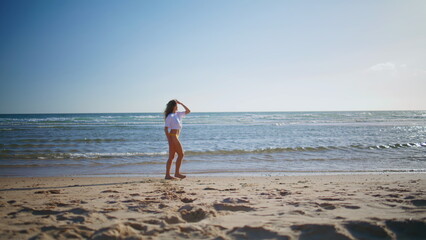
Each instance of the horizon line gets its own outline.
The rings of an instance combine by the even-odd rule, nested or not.
[[[426,110],[422,109],[411,110],[403,109],[396,110],[304,110],[284,111],[280,110],[274,111],[191,111],[191,113],[281,113],[302,112],[384,112],[388,111],[390,112],[413,111],[426,111]],[[38,113],[0,113],[0,115],[27,115],[58,114],[142,114],[158,114],[163,112],[61,112],[63,113],[57,112],[40,112]]]

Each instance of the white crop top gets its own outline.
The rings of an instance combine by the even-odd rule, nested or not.
[[[182,118],[186,115],[185,112],[177,112],[175,113],[170,113],[166,118],[165,123],[165,127],[167,127],[170,129],[176,129],[180,130],[182,127]]]

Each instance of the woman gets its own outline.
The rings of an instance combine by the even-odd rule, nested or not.
[[[190,110],[182,103],[177,100],[172,100],[168,102],[168,103],[166,108],[164,112],[165,122],[165,133],[167,137],[169,146],[169,157],[166,166],[166,174],[165,179],[174,179],[178,178],[182,179],[187,176],[180,174],[180,169],[184,155],[183,149],[181,144],[179,140],[179,135],[181,131],[182,127],[182,118],[186,115],[190,113]],[[170,171],[173,160],[175,156],[175,153],[177,153],[178,157],[176,162],[175,177],[170,175]],[[178,104],[182,105],[186,112],[177,112],[178,108]]]

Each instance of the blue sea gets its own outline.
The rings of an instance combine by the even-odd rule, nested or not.
[[[358,111],[356,112],[231,112],[191,113],[184,120],[184,126],[180,138],[186,153],[181,171],[192,176],[209,175],[256,175],[267,176],[311,174],[409,172],[426,172],[426,111]],[[163,176],[167,159],[168,143],[164,134],[162,113],[102,113],[98,114],[0,114],[0,176]]]

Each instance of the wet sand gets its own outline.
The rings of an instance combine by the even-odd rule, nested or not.
[[[190,177],[182,180],[172,181],[159,178],[134,177],[130,178],[120,177],[109,178],[103,177],[50,177],[28,178],[0,178],[0,239],[185,239],[189,238],[194,239],[426,239],[426,173],[414,173],[412,174],[392,174],[312,176],[254,177]]]

